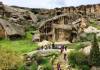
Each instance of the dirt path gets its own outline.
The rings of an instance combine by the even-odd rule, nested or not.
[[[67,56],[65,61],[64,59],[64,53],[63,53],[59,55],[55,60],[53,64],[54,70],[57,70],[57,65],[59,61],[61,69],[62,70],[68,70],[67,66],[68,68],[68,65],[69,67],[67,58]],[[66,51],[66,53],[67,53],[67,52]]]
[[[57,65],[59,61],[61,69],[62,70],[70,70],[72,69],[68,69],[69,64],[68,66],[67,56],[65,61],[64,58],[64,53],[61,53],[55,60],[53,64],[53,66],[54,70],[57,70]],[[50,52],[53,52],[51,53],[56,52],[60,53],[60,50],[50,49],[51,50],[46,50],[42,51],[40,50],[31,52],[27,54],[27,55],[31,57],[32,56],[36,53],[39,52],[41,52],[41,54],[50,54]],[[65,51],[66,54],[73,50],[74,49],[67,49],[67,51]],[[29,68],[30,68],[30,67],[29,66]]]

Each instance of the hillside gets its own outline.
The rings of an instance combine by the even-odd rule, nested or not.
[[[93,18],[98,18],[99,17],[100,19],[100,14],[99,16],[100,10],[100,4],[94,4],[90,5],[83,5],[75,7],[74,6],[68,7],[57,8],[51,9],[46,10],[48,9],[32,9],[31,11],[35,13],[35,12],[40,15],[48,16],[50,17],[48,18],[53,17],[57,15],[60,15],[65,13],[69,13],[70,14],[71,13],[80,14],[85,17],[86,17],[90,18],[88,17]]]
[[[99,61],[98,61],[100,58],[100,52],[98,48],[100,47],[100,4],[87,5],[83,5],[75,7],[66,7],[50,9],[38,8],[30,8],[15,6],[10,6],[4,5],[1,1],[0,3],[0,56],[0,70],[56,70],[60,67],[61,70],[91,70],[93,66],[99,69],[100,65]],[[95,60],[91,61],[95,64],[95,66],[92,64],[91,63],[90,53]],[[93,53],[91,53],[91,47],[95,49],[95,45],[96,46],[96,50],[92,50]],[[97,63],[93,62],[94,61],[98,62],[98,66],[96,66],[96,64]]]

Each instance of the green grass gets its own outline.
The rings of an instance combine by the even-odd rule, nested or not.
[[[18,65],[18,70],[24,70],[23,67],[24,63],[23,65],[23,59],[21,58],[24,53],[26,53],[36,50],[38,47],[36,43],[32,42],[31,38],[32,40],[32,37],[31,32],[27,32],[26,37],[22,39],[18,40],[10,40],[4,39],[0,40],[0,55],[3,53],[2,57],[3,55],[6,56],[1,58],[4,59],[5,57],[6,61],[4,60],[5,63],[9,63],[8,62],[12,65],[15,65],[13,63],[16,63],[16,65]],[[5,49],[4,50],[2,53],[1,49]],[[19,64],[18,64],[15,62],[18,62],[19,60]],[[4,52],[8,53],[7,54],[7,57],[6,54]],[[12,54],[10,55],[8,57],[8,54]],[[12,62],[12,61],[14,58],[15,60]],[[14,53],[16,54],[13,54]]]
[[[80,50],[80,49],[85,47],[89,44],[86,42],[87,43],[81,42],[77,42],[67,45],[69,49],[71,49]]]
[[[90,20],[90,26],[92,26],[100,30],[100,26],[96,24],[96,20],[92,20],[91,22]]]
[[[23,64],[23,60],[20,55],[16,52],[15,52],[9,48],[9,49],[5,47],[0,47],[0,69],[3,70],[7,70],[5,69],[9,70],[13,69],[12,70],[16,69],[16,67],[18,67]]]
[[[31,35],[32,31],[27,31],[26,34],[26,39],[27,39],[31,40],[33,35],[32,34]]]
[[[96,24],[89,24],[92,26],[98,29],[99,30],[100,30],[100,26]]]
[[[30,40],[18,40],[14,41],[6,40],[1,40],[0,42],[0,46],[5,47],[14,51],[18,53],[22,53],[21,54],[33,51],[34,50],[38,47],[36,43],[34,43]]]
[[[50,57],[48,57],[44,59],[41,64],[42,65],[44,70],[52,70],[52,64],[50,62]]]

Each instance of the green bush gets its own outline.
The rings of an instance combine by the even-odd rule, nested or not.
[[[100,37],[98,37],[98,42],[100,42]]]
[[[100,29],[100,26],[96,24],[96,20],[92,20],[91,22],[90,20],[90,26],[92,26],[98,29]]]
[[[69,49],[71,49],[80,50],[80,49],[85,47],[89,44],[86,43],[79,42],[75,43],[74,43],[67,45]]]
[[[92,41],[93,39],[93,33],[86,33],[85,36],[80,36],[80,40],[81,42]]]
[[[45,57],[50,57],[55,56],[56,57],[60,54],[56,52],[52,52],[54,53],[51,53]]]
[[[31,69],[32,70],[37,70],[37,65],[36,64],[32,64]]]
[[[77,50],[78,50],[82,48],[86,47],[86,45],[81,43],[74,48]]]
[[[98,42],[96,36],[96,34],[94,34],[94,39],[92,43],[92,49],[90,51],[90,56],[89,61],[90,65],[99,66],[100,66],[100,52]]]
[[[73,51],[69,53],[68,56],[69,64],[73,67],[79,66],[79,68],[81,68],[82,70],[86,67],[83,65],[87,65],[85,66],[89,67],[88,64],[87,56],[86,56],[81,52],[75,51]]]
[[[26,37],[24,38],[31,40],[32,40],[32,36],[34,35],[30,34],[33,32],[31,31],[27,31],[26,33]]]
[[[20,66],[21,65],[23,64],[22,59],[21,60],[20,55],[15,52],[14,51],[0,46],[0,69],[3,70],[11,70],[18,69]]]
[[[74,67],[76,63],[76,52],[70,52],[68,55],[69,64],[70,64]]]
[[[52,70],[52,65],[49,63],[44,65],[44,70]]]
[[[42,64],[46,62],[45,57],[41,56],[41,54],[39,53],[35,54],[34,53],[34,58],[36,61],[38,65]]]
[[[79,67],[83,70],[90,70],[90,67],[87,65],[83,65]]]
[[[24,66],[22,65],[17,69],[20,70],[25,70]]]

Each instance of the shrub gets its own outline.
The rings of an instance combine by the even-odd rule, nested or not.
[[[92,20],[91,22],[90,20],[90,25],[98,29],[100,29],[100,26],[96,24],[96,20]]]
[[[70,52],[68,55],[69,64],[72,64],[70,65],[75,66],[76,62],[76,52]]]
[[[79,50],[82,48],[86,47],[88,44],[89,43],[76,42],[78,43],[75,43],[67,45],[68,47],[68,48],[72,49]]]
[[[49,63],[44,65],[44,70],[52,70],[52,65]]]
[[[32,36],[34,35],[30,34],[33,32],[31,31],[27,31],[26,34],[26,39],[32,40]]]
[[[78,50],[82,48],[86,47],[86,44],[82,43],[78,43],[80,44],[76,46],[75,49]]]
[[[93,33],[84,33],[84,34],[80,36],[80,41],[82,42],[89,41],[93,40]]]
[[[35,59],[38,65],[39,65],[45,62],[45,57],[41,56],[41,54],[39,53],[34,55],[34,59]]]
[[[20,70],[25,70],[24,65],[22,65],[17,69]]]
[[[80,66],[82,70],[90,70],[90,67],[87,65],[84,65]]]
[[[32,64],[31,69],[32,70],[37,70],[37,65],[36,64]]]
[[[81,52],[75,51],[73,51],[69,53],[68,56],[69,64],[73,67],[79,66],[79,68],[81,68],[82,70],[86,67],[84,67],[85,64],[88,68],[88,63],[87,56],[86,56]]]
[[[92,47],[90,51],[90,55],[89,60],[90,65],[99,66],[100,66],[100,54],[98,42],[96,36],[96,34],[94,34],[94,39],[92,43]]]
[[[19,55],[15,52],[11,50],[1,47],[0,48],[0,69],[3,70],[7,70],[18,69],[19,67],[22,63],[22,59],[20,57],[20,55]]]

